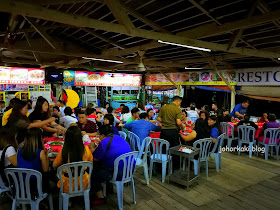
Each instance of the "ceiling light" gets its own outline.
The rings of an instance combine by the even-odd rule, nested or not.
[[[211,50],[210,49],[197,47],[185,45],[179,44],[169,42],[161,41],[163,40],[158,40],[159,43],[167,44],[172,45],[184,47],[203,51],[211,52]]]
[[[120,61],[113,60],[101,59],[95,58],[81,57],[84,59],[94,60],[98,61],[102,61],[109,62],[118,63],[122,64],[124,62]]]
[[[145,71],[146,69],[146,68],[142,61],[142,58],[140,58],[140,62],[137,67],[137,70],[140,71]]]
[[[201,68],[197,68],[185,67],[185,69],[203,69]]]

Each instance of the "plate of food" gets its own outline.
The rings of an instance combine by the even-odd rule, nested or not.
[[[0,77],[2,80],[5,79],[3,80],[10,79],[10,70],[8,69],[0,69]]]
[[[76,73],[76,82],[84,82],[88,81],[88,74],[86,73]]]
[[[48,154],[48,157],[55,157],[59,154],[56,152],[52,152]]]
[[[14,80],[27,80],[28,78],[28,69],[15,69],[11,71],[11,79]]]
[[[88,81],[96,81],[100,80],[100,74],[92,74],[88,76]]]
[[[44,80],[45,76],[45,72],[42,70],[31,70],[33,71],[29,71],[28,74],[28,80],[33,81],[40,81]]]
[[[62,141],[52,141],[47,143],[50,145],[54,145],[52,146],[58,145],[62,145],[65,143]]]

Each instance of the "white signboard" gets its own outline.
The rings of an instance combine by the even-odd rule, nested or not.
[[[33,101],[37,101],[38,97],[41,96],[42,96],[47,99],[49,103],[52,103],[51,95],[51,91],[30,91],[30,99]]]
[[[240,86],[280,86],[280,68],[278,67],[271,67],[273,68],[269,68],[249,69],[245,69],[237,70],[237,85]]]

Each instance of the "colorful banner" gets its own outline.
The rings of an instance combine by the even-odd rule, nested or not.
[[[76,71],[75,74],[75,85],[78,86],[123,86],[136,87],[140,87],[141,85],[142,76],[141,75],[131,74],[122,74],[118,73],[114,74],[107,73],[93,72],[88,72]]]
[[[29,84],[44,85],[45,83],[45,70],[43,69],[26,68],[12,67],[1,67],[0,65],[0,83],[5,84],[23,84],[27,85]]]
[[[226,85],[226,83],[222,81],[222,80],[218,74],[210,72],[184,72],[180,73],[171,73],[167,74],[171,79],[173,81],[178,85]],[[172,84],[164,75],[160,74],[153,74],[151,75],[146,75],[145,81],[146,81],[145,85],[172,85]],[[226,71],[222,73],[225,78],[231,85],[235,85],[237,84],[236,77],[236,72],[232,71]]]
[[[72,86],[76,85],[75,84],[75,71],[71,71],[65,70],[63,73],[63,77],[64,77],[63,81],[63,85]]]

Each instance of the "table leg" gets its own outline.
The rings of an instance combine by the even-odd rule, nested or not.
[[[189,178],[190,174],[190,157],[188,157],[188,166],[187,179],[187,192],[189,189],[189,182],[190,176]]]

